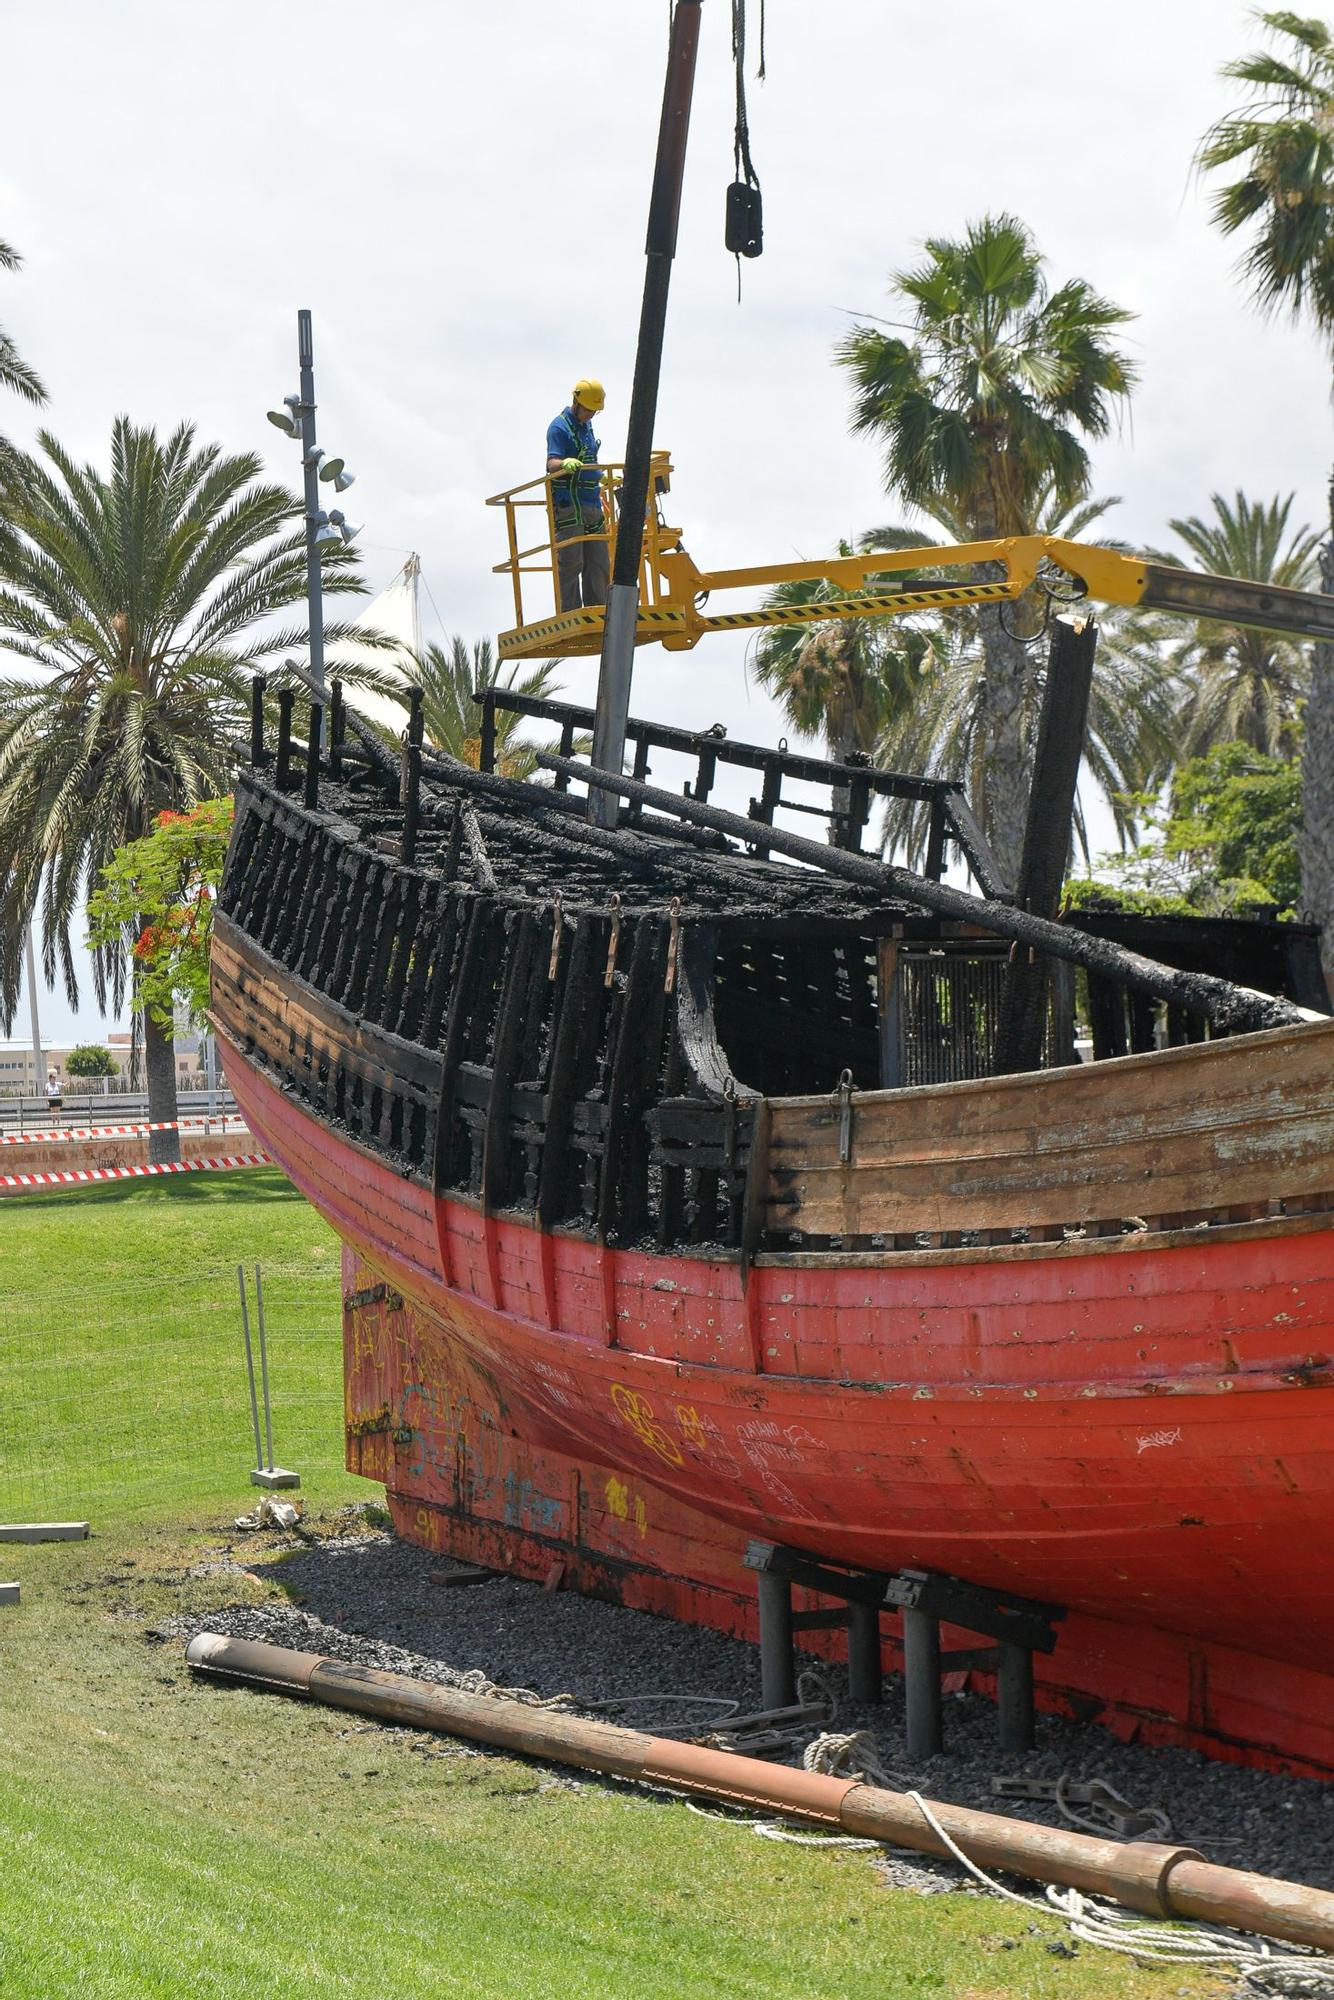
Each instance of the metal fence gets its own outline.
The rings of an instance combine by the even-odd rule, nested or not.
[[[255,1456],[236,1267],[232,1265],[80,1288],[78,1282],[27,1284],[22,1273],[0,1269],[0,1521],[87,1519],[105,1524],[151,1513],[218,1506],[238,1513],[258,1497],[248,1478]],[[275,1458],[300,1473],[308,1498],[374,1497],[376,1489],[343,1472],[344,1429],[339,1280],[336,1265],[316,1271],[265,1264],[263,1275]]]
[[[78,1125],[121,1123],[148,1117],[148,1099],[143,1089],[117,1088],[110,1091],[64,1092],[57,1111],[44,1095],[25,1094],[0,1085],[0,1132],[65,1128]],[[208,1121],[214,1125],[236,1114],[236,1102],[230,1091],[221,1087],[212,1090],[178,1091],[178,1116],[183,1122]]]

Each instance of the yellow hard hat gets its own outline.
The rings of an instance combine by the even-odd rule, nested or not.
[[[603,385],[598,379],[582,378],[575,383],[571,399],[593,412],[602,411],[605,403],[605,393]]]

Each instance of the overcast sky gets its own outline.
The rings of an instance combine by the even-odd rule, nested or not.
[[[263,415],[295,382],[295,310],[313,309],[321,443],[348,457],[371,587],[386,583],[410,548],[422,554],[425,626],[479,637],[510,621],[490,493],[541,472],[544,428],[584,372],[606,380],[603,457],[621,457],[643,267],[644,225],[668,28],[668,0],[498,0],[230,1],[222,9],[167,0],[0,0],[7,79],[0,232],[26,256],[22,275],[0,279],[0,320],[49,384],[46,423],[70,449],[103,463],[115,414],[168,428],[185,416],[229,450],[258,449],[275,475],[295,480],[296,454]],[[765,256],[745,266],[742,304],[721,231],[733,140],[728,0],[707,0],[656,438],[676,459],[672,512],[704,567],[813,556],[897,511],[883,496],[875,450],[848,435],[846,385],[830,354],[852,316],[886,312],[888,274],[983,212],[1010,209],[1032,227],[1056,283],[1075,274],[1139,315],[1125,337],[1142,375],[1127,425],[1096,452],[1096,490],[1124,497],[1111,525],[1130,542],[1160,542],[1172,514],[1206,512],[1211,491],[1297,492],[1300,517],[1319,519],[1330,458],[1329,368],[1312,336],[1251,312],[1232,273],[1237,250],[1210,230],[1190,159],[1198,135],[1233,99],[1219,66],[1258,40],[1252,15],[1234,0],[1027,0],[1003,10],[991,0],[768,0],[767,82],[749,84],[753,154],[765,191]],[[689,654],[639,653],[635,710],[772,740],[779,728],[767,701],[746,686],[742,644],[720,639]],[[73,1026],[62,997],[42,1002],[50,1039]],[[0,426],[24,440],[36,426],[11,399]],[[571,694],[589,695],[595,668],[576,662],[564,677]],[[760,0],[748,0],[754,71]]]

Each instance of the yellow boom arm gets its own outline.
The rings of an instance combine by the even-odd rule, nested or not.
[[[664,639],[666,645],[693,644],[708,631],[907,612],[1016,599],[1035,582],[1044,563],[1071,577],[1077,595],[1108,604],[1143,607],[1325,638],[1334,638],[1334,598],[1247,580],[1191,572],[1105,548],[1051,536],[1030,536],[975,543],[872,553],[814,563],[793,563],[746,570],[700,572],[682,550],[662,556],[662,569],[669,582],[668,600],[682,601],[688,637]],[[699,600],[721,590],[815,579],[847,584],[860,593],[855,597],[749,610],[705,612]],[[973,568],[985,564],[1004,567],[1004,578],[949,583],[916,578],[922,570]],[[887,580],[899,571],[913,572],[914,580],[900,585]]]
[[[669,650],[690,650],[708,633],[911,613],[1014,600],[1050,573],[1053,590],[1092,600],[1334,639],[1334,596],[1179,569],[1101,547],[1050,536],[1031,536],[712,571],[701,570],[681,545],[681,531],[666,526],[655,504],[645,528],[637,642],[659,641]],[[517,625],[500,635],[499,652],[506,659],[599,651],[604,612],[596,605],[525,621],[521,576],[534,569],[554,577],[556,529],[547,492],[550,480],[495,496],[488,504],[506,506],[511,556],[495,568],[512,576]],[[783,583],[822,580],[850,592],[805,603],[713,609],[713,599],[731,592],[769,590]],[[543,507],[551,524],[551,542],[521,548],[515,525],[515,505]],[[603,529],[584,538],[615,543],[615,477],[621,467],[600,467],[606,488]],[[666,491],[670,466],[664,453],[655,460],[659,492]],[[930,573],[966,571],[956,582]],[[984,565],[992,571],[984,580],[975,574]]]

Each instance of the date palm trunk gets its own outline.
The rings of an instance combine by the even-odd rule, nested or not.
[[[144,1042],[144,1063],[150,1122],[170,1125],[172,1129],[150,1132],[149,1137],[149,1164],[175,1163],[180,1157],[179,1132],[176,1125],[178,1113],[173,1031],[159,1024],[147,1008],[142,1015]]]
[[[1030,705],[1033,664],[1030,648],[1019,635],[1037,629],[1038,610],[1029,595],[1014,602],[981,607],[979,622],[985,667],[981,723],[985,795],[981,802],[983,823],[1004,880],[1013,887],[1019,874],[1027,812],[1031,760],[1026,721]],[[979,540],[993,540],[1002,531],[999,504],[991,493],[977,510],[973,528]],[[1001,581],[1005,571],[999,563],[978,565],[978,577]]]
[[[1302,827],[1299,839],[1303,908],[1309,919],[1319,924],[1322,968],[1330,998],[1334,1001],[1334,644],[1318,641],[1313,648],[1311,683],[1306,711],[1302,768]],[[1329,488],[1331,532],[1320,553],[1322,591],[1334,594],[1334,476]]]

